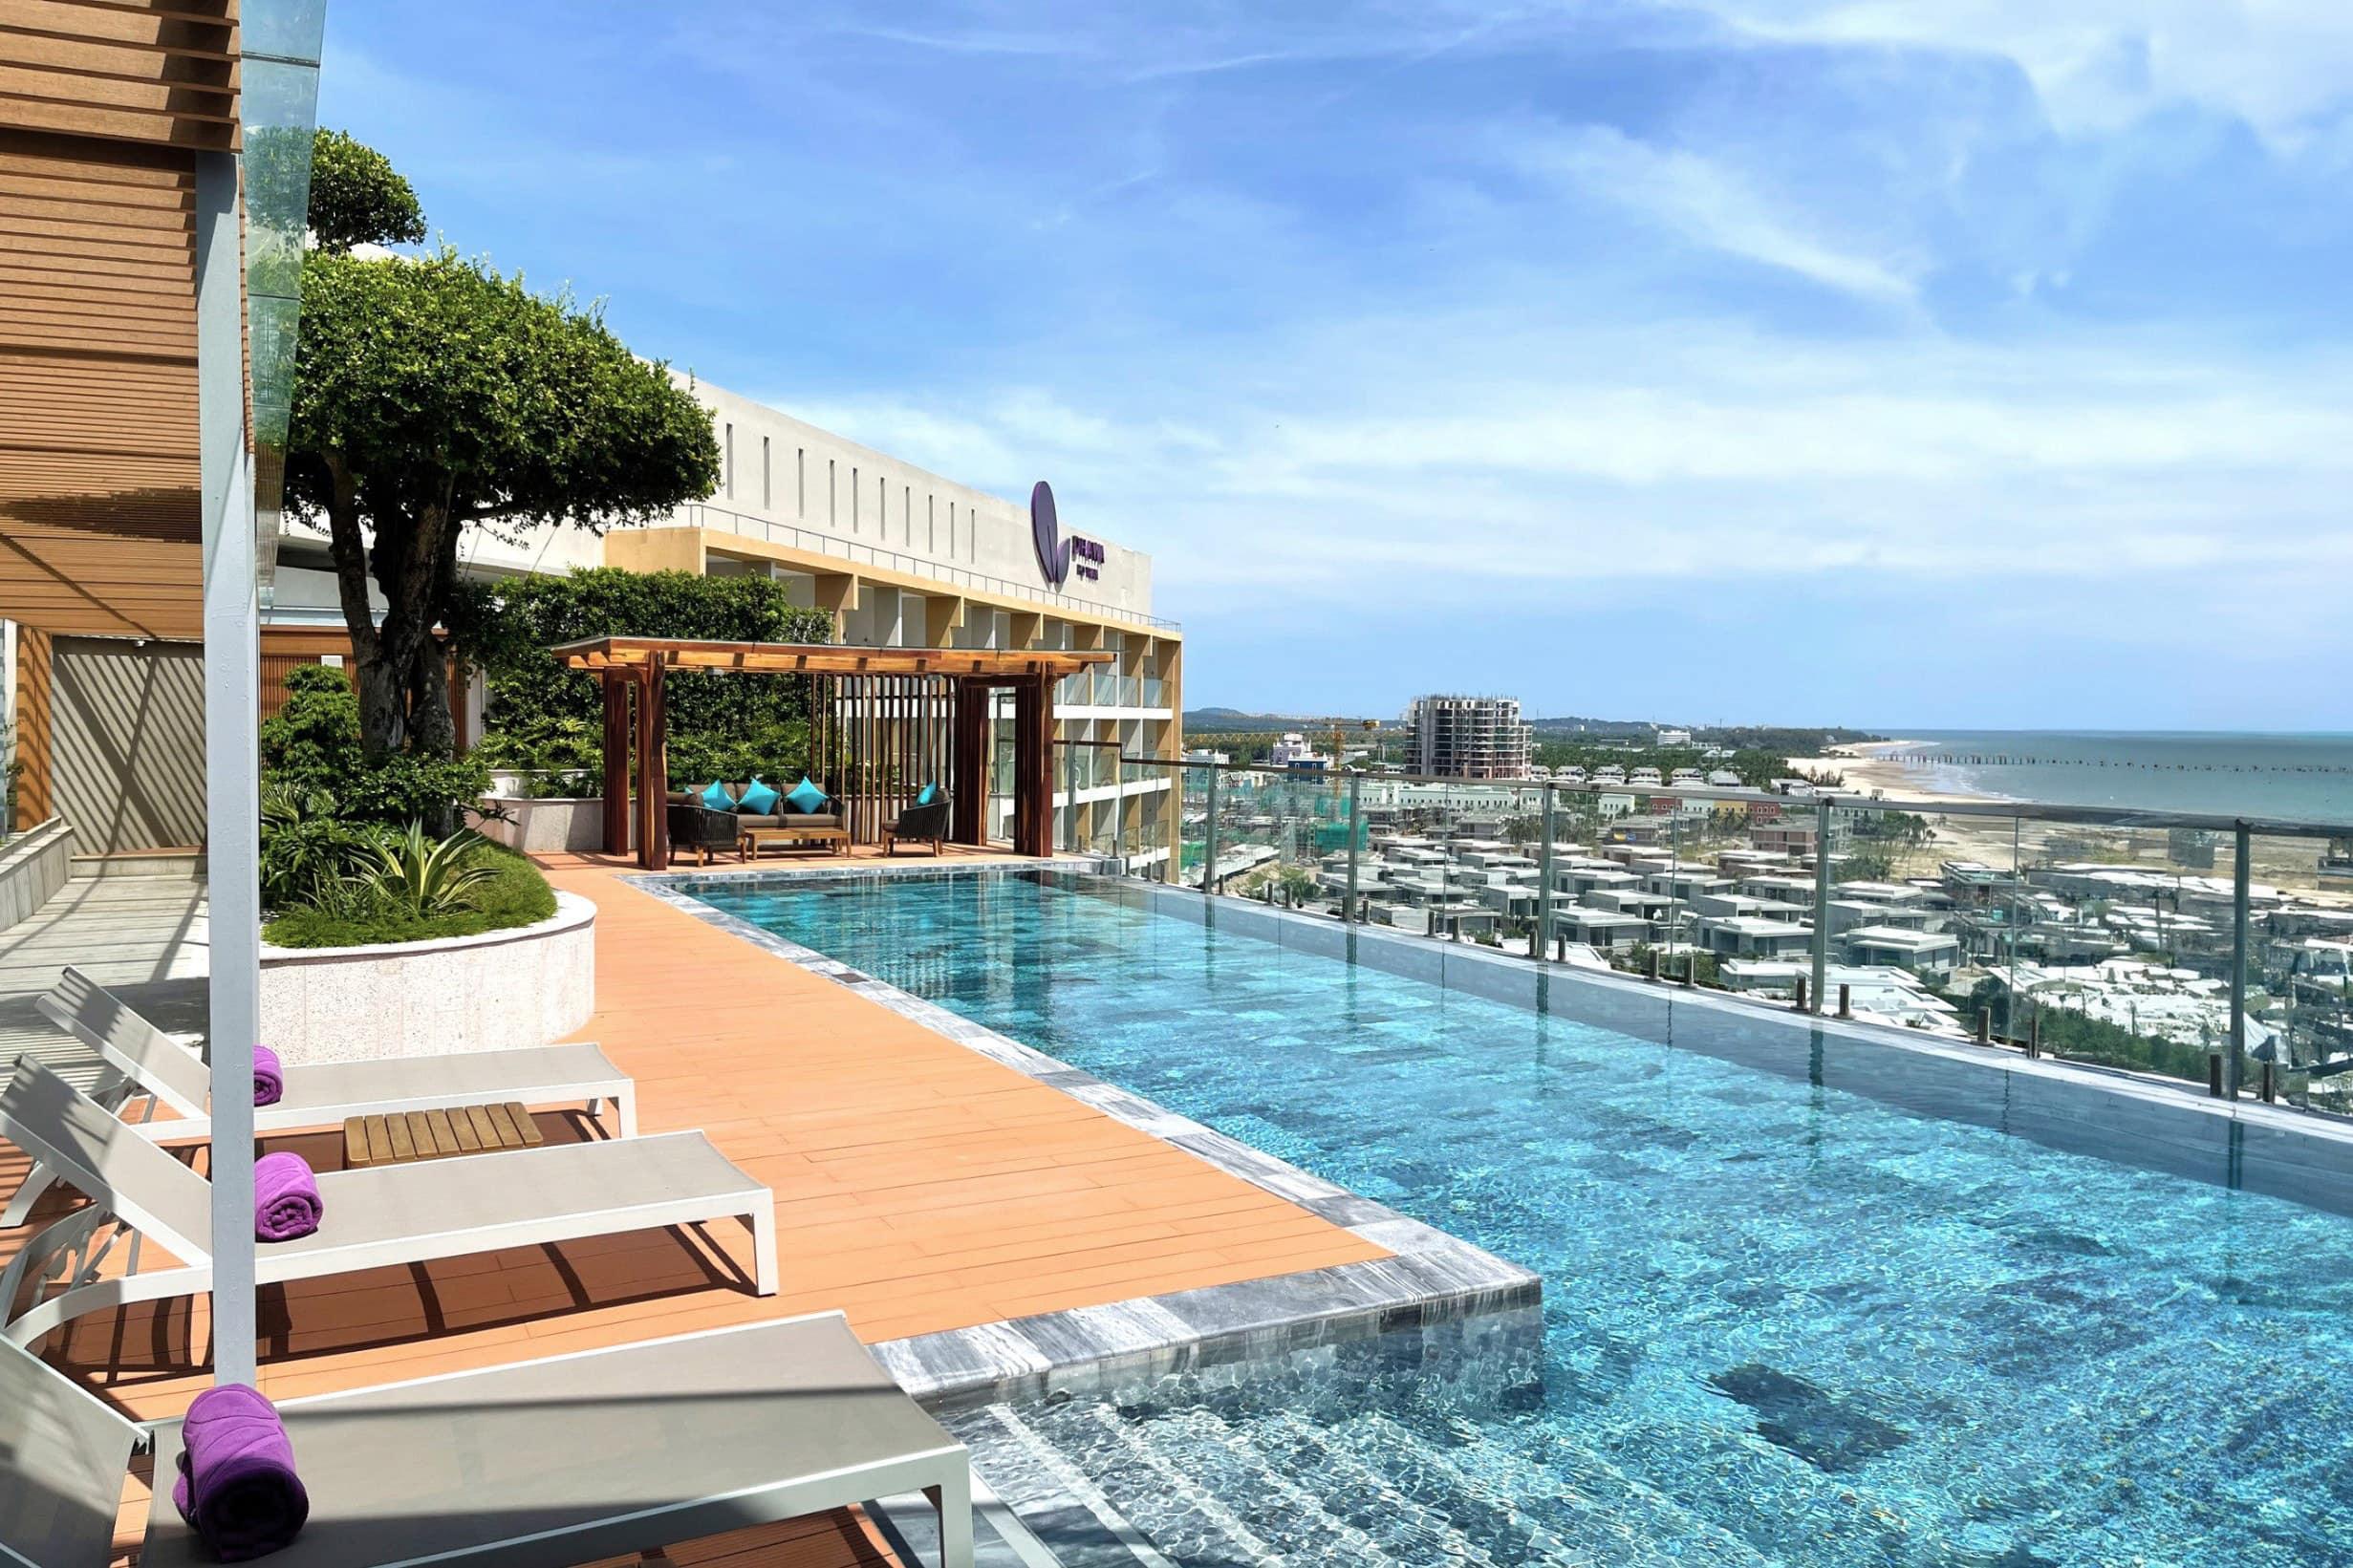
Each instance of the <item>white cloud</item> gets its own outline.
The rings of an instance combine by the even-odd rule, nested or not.
[[[1871,255],[1820,236],[1817,223],[1766,194],[1757,182],[1726,164],[1686,150],[1650,146],[1608,126],[1585,126],[1534,137],[1515,150],[1522,168],[1557,178],[1580,192],[1633,210],[1697,245],[1800,275],[1829,288],[1880,302],[1909,303],[1916,292],[1913,267],[1896,257]]]
[[[1835,44],[1911,46],[2008,56],[2032,79],[2057,124],[2067,130],[2111,130],[2167,104],[2191,102],[2236,116],[2275,140],[2298,140],[2344,109],[2353,92],[2353,7],[2342,0],[1664,0],[1679,8],[1693,3],[1758,37]]]

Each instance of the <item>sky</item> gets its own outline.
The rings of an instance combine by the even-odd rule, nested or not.
[[[597,299],[631,348],[966,483],[1013,498],[1050,479],[1065,526],[1152,552],[1157,611],[1185,624],[1187,703],[1307,714],[1393,713],[1423,690],[1515,694],[1531,714],[1871,726],[2353,730],[2353,7],[2341,0],[1687,0],[1085,3],[341,3],[330,8],[319,118],[384,150],[416,184],[437,235],[545,286]]]

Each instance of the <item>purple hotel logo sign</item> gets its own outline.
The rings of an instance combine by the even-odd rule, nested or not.
[[[1066,540],[1061,534],[1053,495],[1047,482],[1040,481],[1034,485],[1030,504],[1034,545],[1039,565],[1047,582],[1058,589],[1064,585],[1075,562],[1078,575],[1087,580],[1097,580],[1099,568],[1107,558],[1102,545],[1074,536]]]
[[[1060,536],[1053,495],[1047,482],[1040,481],[1034,485],[1030,504],[1034,544],[1038,560],[1046,580],[1057,589],[1067,578],[1069,563],[1069,548]]]

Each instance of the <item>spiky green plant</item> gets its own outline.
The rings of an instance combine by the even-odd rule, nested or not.
[[[427,834],[421,823],[413,821],[405,831],[385,833],[364,852],[356,876],[378,908],[389,913],[426,918],[471,907],[471,891],[493,877],[492,870],[474,862],[474,851],[486,841],[478,833],[464,828],[438,840]]]

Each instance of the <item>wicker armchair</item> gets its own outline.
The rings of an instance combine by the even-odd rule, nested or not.
[[[950,799],[941,792],[929,804],[908,806],[883,827],[882,835],[886,857],[895,854],[896,843],[901,839],[914,843],[929,842],[935,856],[943,853],[943,843],[950,827]]]

